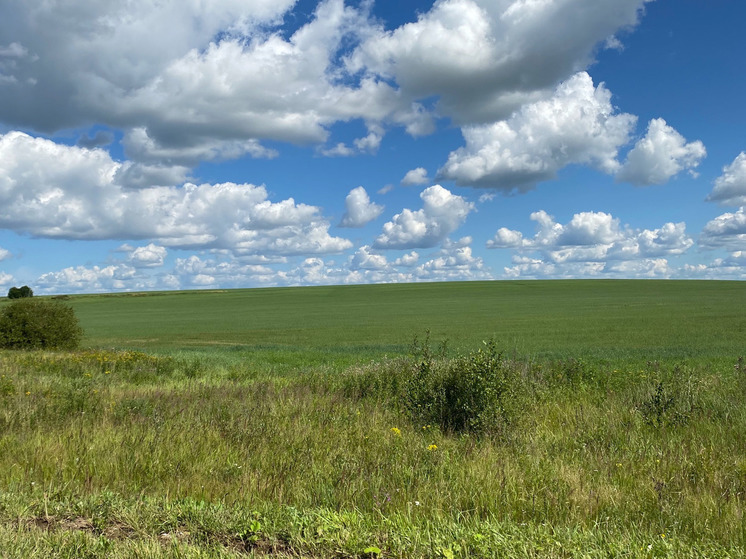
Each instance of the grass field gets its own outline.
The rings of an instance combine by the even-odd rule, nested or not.
[[[85,327],[85,349],[74,352],[0,352],[0,558],[268,557],[746,557],[746,362],[746,284],[735,282],[600,281],[538,281],[269,289],[207,292],[75,296],[68,299]],[[447,421],[453,409],[484,413],[463,429]],[[481,342],[491,339],[500,355]],[[448,352],[437,349],[447,339]]]
[[[86,331],[88,344],[95,347],[124,347],[159,352],[217,348],[251,355],[270,362],[301,353],[299,362],[331,361],[346,364],[354,360],[406,353],[414,336],[430,330],[435,340],[447,339],[453,349],[470,348],[486,339],[495,339],[502,349],[526,357],[541,359],[579,357],[596,360],[644,362],[653,359],[728,359],[746,350],[746,284],[737,282],[673,281],[570,281],[484,282],[259,289],[218,292],[184,292],[75,297],[71,301]]]

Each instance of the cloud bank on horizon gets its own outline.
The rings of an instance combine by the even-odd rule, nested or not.
[[[697,118],[703,104],[676,111],[677,100],[693,95],[690,76],[709,71],[706,62],[688,59],[677,50],[694,39],[682,36],[674,46],[667,16],[692,17],[669,0],[418,0],[407,8],[369,1],[319,0],[135,0],[126,3],[95,0],[0,4],[0,289],[28,283],[37,293],[487,279],[575,277],[746,278],[746,145],[732,133],[744,82],[720,76],[734,91],[731,98],[709,82],[696,91],[711,95],[710,118]],[[735,0],[698,9],[729,22],[745,11]],[[643,79],[653,60],[668,61]],[[722,51],[713,34],[712,57]],[[661,56],[655,59],[650,45],[659,45]]]

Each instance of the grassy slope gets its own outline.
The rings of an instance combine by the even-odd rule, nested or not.
[[[529,357],[579,357],[620,361],[642,361],[650,359],[729,358],[742,351],[746,326],[746,284],[738,282],[676,281],[590,281],[488,282],[261,289],[214,292],[185,292],[161,294],[75,297],[71,300],[86,331],[88,344],[101,347],[131,347],[157,351],[220,346],[239,351],[243,349],[266,354],[304,352],[309,360],[378,357],[385,353],[405,353],[414,335],[430,329],[434,340],[447,339],[453,348],[469,347],[491,337],[505,350]]]

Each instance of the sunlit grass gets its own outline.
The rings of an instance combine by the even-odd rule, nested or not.
[[[743,557],[746,540],[743,515],[746,496],[746,373],[735,359],[725,368],[653,363],[633,369],[613,369],[568,362],[508,361],[506,366],[515,388],[507,428],[492,434],[446,433],[433,425],[416,423],[397,398],[404,385],[390,379],[411,374],[412,360],[399,358],[351,367],[342,372],[319,369],[278,376],[237,361],[215,365],[174,356],[158,357],[138,352],[97,350],[74,353],[0,353],[0,557],[229,557],[270,552],[280,556],[372,556],[364,549],[380,549],[383,556],[404,557],[609,557]],[[655,405],[658,386],[669,405]]]

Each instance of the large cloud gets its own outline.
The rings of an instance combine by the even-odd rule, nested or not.
[[[120,101],[123,112],[147,116],[137,146],[144,153],[195,145],[198,151],[209,151],[223,158],[262,150],[255,143],[258,138],[298,143],[321,143],[328,138],[327,126],[337,121],[358,118],[381,120],[407,110],[391,85],[366,79],[356,87],[345,86],[335,80],[329,65],[343,38],[361,24],[360,13],[344,6],[341,0],[329,0],[320,4],[316,18],[287,39],[275,34],[253,38],[248,44],[239,38],[210,44],[205,50],[194,49],[172,62],[158,77]],[[129,153],[141,155],[131,145]]]
[[[182,187],[152,187],[132,191],[122,187],[116,180],[122,165],[112,160],[106,152],[62,145],[16,132],[0,136],[0,227],[41,237],[72,239],[154,239],[164,246],[188,248],[223,248],[242,254],[289,254],[338,252],[351,247],[350,241],[328,235],[329,222],[322,218],[318,207],[295,202],[292,198],[276,202],[270,201],[264,186],[230,183],[197,185],[188,183]]]
[[[558,82],[587,67],[597,46],[620,29],[635,24],[645,0],[617,0],[613,3],[584,0],[541,2],[518,0],[439,0],[415,22],[387,32],[368,17],[369,3],[345,7],[343,0],[322,0],[308,23],[292,31],[282,22],[296,0],[133,1],[124,3],[74,0],[66,1],[0,3],[0,120],[8,125],[45,132],[99,123],[124,130],[127,155],[137,163],[160,169],[174,165],[184,178],[184,169],[204,160],[275,155],[261,142],[326,143],[332,124],[361,118],[369,129],[367,135],[353,141],[354,148],[336,142],[319,153],[374,152],[383,138],[385,124],[403,126],[413,136],[432,132],[434,115],[448,116],[458,123],[485,123],[504,118],[525,103],[545,98]],[[133,173],[132,186],[154,184],[147,170]],[[440,99],[436,113],[428,108],[433,97]]]
[[[430,248],[443,241],[463,223],[470,212],[474,209],[474,205],[460,196],[456,195],[439,185],[434,185],[424,190],[420,196],[423,202],[423,208],[415,211],[405,209],[384,225],[382,234],[378,236],[373,244],[374,248],[390,249]]]
[[[203,48],[220,32],[242,34],[258,32],[263,24],[274,22],[294,4],[296,0],[167,0],[156,2],[145,0],[118,2],[94,0],[72,0],[63,2],[55,0],[48,2],[0,2],[0,37],[9,44],[14,63],[0,68],[11,86],[0,89],[0,119],[11,124],[48,131],[106,117],[110,113],[105,103],[114,103],[114,113],[119,112],[116,105],[127,95],[157,78],[167,66],[193,48]]]
[[[440,97],[439,111],[462,124],[491,122],[505,118],[522,104],[542,97],[560,81],[589,64],[598,45],[620,29],[635,24],[645,0],[618,0],[612,3],[593,0],[532,1],[522,0],[437,0],[430,11],[420,15],[417,21],[393,30],[375,29],[348,61],[351,68],[394,78],[406,95],[415,98]],[[559,21],[572,22],[572,25],[557,25]]]
[[[0,75],[8,86],[0,89],[0,122],[46,132],[97,122],[124,129],[126,154],[139,163],[195,166],[199,161],[276,154],[260,145],[261,140],[278,140],[296,143],[325,142],[330,124],[362,117],[369,125],[369,135],[354,142],[360,151],[375,151],[384,131],[375,122],[388,121],[422,132],[431,130],[430,118],[419,105],[403,98],[393,86],[374,78],[344,82],[338,56],[368,26],[366,11],[344,6],[343,0],[322,0],[310,21],[285,39],[280,17],[295,4],[295,0],[164,1],[136,0],[125,4],[76,0],[70,2],[20,3],[0,7],[0,37],[11,42],[0,46]]]
[[[561,167],[574,163],[590,164],[607,173],[615,173],[620,165],[617,158],[619,148],[627,143],[636,121],[634,116],[627,114],[617,114],[611,103],[611,94],[602,84],[595,88],[588,73],[580,72],[560,85],[551,98],[524,106],[507,120],[485,125],[464,127],[463,132],[467,145],[451,153],[446,164],[440,171],[440,175],[461,185],[491,187],[506,191],[530,189],[538,182],[553,178]]]
[[[722,175],[715,180],[713,191],[707,198],[707,200],[717,202],[722,205],[735,206],[741,206],[746,205],[746,152],[741,152],[731,164],[724,167]]]

